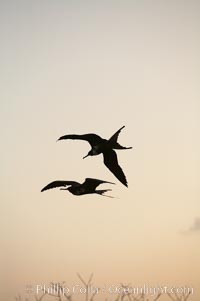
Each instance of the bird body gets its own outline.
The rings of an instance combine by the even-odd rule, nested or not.
[[[104,183],[115,184],[113,183],[97,179],[91,178],[86,178],[84,182],[82,184],[74,181],[66,181],[60,180],[54,181],[45,186],[41,191],[42,192],[53,188],[62,187],[66,187],[67,188],[60,188],[60,190],[67,190],[74,195],[78,196],[86,194],[97,194],[109,197],[106,195],[104,195],[104,193],[111,190],[112,189],[96,190],[97,185],[98,186]],[[70,186],[68,187],[65,186]]]
[[[123,171],[119,165],[116,152],[113,150],[118,149],[130,149],[133,147],[124,147],[120,145],[117,141],[119,134],[124,127],[123,125],[115,134],[113,134],[109,140],[104,139],[99,136],[95,134],[86,134],[80,135],[74,134],[61,136],[58,140],[72,139],[79,140],[84,140],[88,142],[91,146],[91,150],[88,153],[84,158],[91,156],[98,155],[102,153],[104,158],[104,163],[109,170],[115,175],[120,182],[126,186],[128,186],[126,178]]]

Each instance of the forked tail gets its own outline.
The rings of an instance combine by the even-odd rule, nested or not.
[[[113,191],[110,189],[105,189],[103,190],[96,190],[95,192],[100,195],[105,197],[114,198],[114,197],[106,195],[103,194],[106,193],[108,191]]]
[[[111,145],[113,149],[132,149],[132,147],[124,147],[120,145],[117,141],[119,134],[121,131],[125,126],[122,127],[114,134],[112,136],[109,140],[109,142]]]

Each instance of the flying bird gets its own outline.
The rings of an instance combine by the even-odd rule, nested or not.
[[[95,134],[85,134],[81,135],[73,134],[61,136],[58,140],[72,139],[83,140],[87,141],[90,145],[91,149],[86,156],[83,157],[83,159],[89,156],[100,155],[102,152],[104,160],[104,163],[108,169],[112,172],[121,183],[127,187],[128,187],[127,181],[124,173],[121,167],[119,166],[116,151],[115,153],[114,149],[130,149],[133,147],[124,147],[120,145],[117,141],[120,131],[126,126],[122,126],[115,134],[113,134],[109,140],[104,139],[99,136]]]
[[[113,183],[97,179],[91,178],[86,178],[84,182],[82,184],[74,181],[66,181],[60,180],[54,181],[50,183],[41,190],[41,192],[42,192],[49,189],[60,187],[67,187],[65,188],[60,188],[60,190],[67,190],[74,195],[78,195],[76,196],[87,194],[98,194],[104,196],[110,197],[113,198],[110,196],[104,195],[105,192],[110,191],[111,191],[111,189],[97,190],[96,189],[99,185],[104,183],[115,184]],[[70,186],[68,187],[65,186]]]

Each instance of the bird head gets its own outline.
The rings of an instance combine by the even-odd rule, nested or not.
[[[89,156],[93,156],[94,155],[93,150],[90,150],[87,155],[82,158],[84,159]]]

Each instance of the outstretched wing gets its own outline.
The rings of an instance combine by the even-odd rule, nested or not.
[[[73,134],[69,135],[62,136],[57,140],[71,139],[80,140],[84,140],[88,142],[89,142],[89,143],[92,147],[96,145],[97,145],[102,142],[103,139],[99,136],[95,134],[86,134],[80,135]]]
[[[86,178],[84,183],[82,184],[85,188],[89,188],[94,189],[101,184],[105,183],[114,184],[114,183],[102,180],[91,178]]]
[[[45,191],[46,190],[58,187],[64,187],[70,185],[81,185],[77,182],[73,181],[68,181],[56,180],[58,181],[54,181],[50,183],[41,190],[41,192]]]
[[[110,150],[108,151],[103,153],[104,159],[104,163],[107,167],[116,177],[119,181],[127,187],[128,187],[127,181],[123,171],[119,165],[118,162],[117,156],[114,150]]]

